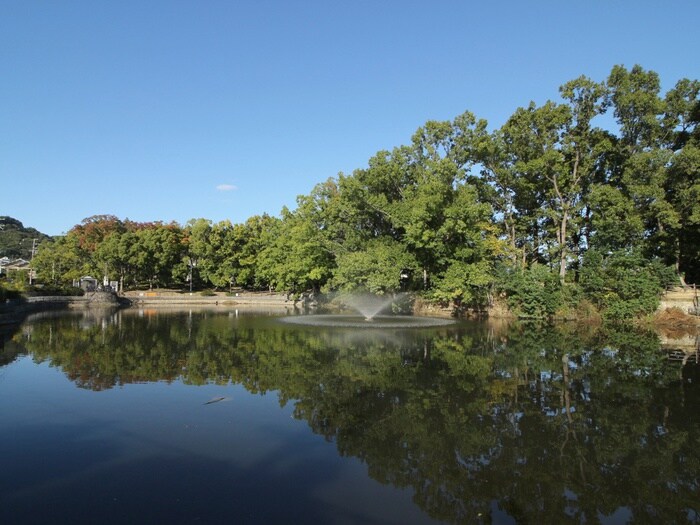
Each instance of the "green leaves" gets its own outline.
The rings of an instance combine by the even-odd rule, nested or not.
[[[385,294],[397,288],[396,272],[404,267],[421,276],[426,295],[440,301],[484,305],[495,282],[492,268],[507,267],[515,281],[504,285],[522,315],[546,317],[561,308],[568,308],[572,300],[562,287],[574,290],[579,274],[592,260],[585,253],[640,253],[642,267],[655,258],[693,282],[700,278],[700,81],[682,79],[663,96],[659,76],[638,66],[628,69],[618,64],[603,83],[581,75],[558,88],[562,99],[518,108],[499,129],[489,131],[486,121],[467,111],[450,121],[429,121],[415,131],[408,144],[375,153],[364,167],[317,184],[309,195],[298,196],[296,210],[282,209],[280,217],[256,216],[239,225],[194,218],[185,225],[137,224],[107,215],[88,218],[36,258],[43,279],[63,280],[86,273],[117,275],[125,282],[182,285],[190,272],[196,284],[221,288],[231,285],[299,292],[320,288],[363,288]],[[596,127],[610,111],[617,123],[611,129]],[[645,302],[615,315],[649,309]],[[558,289],[548,279],[551,272],[557,273]],[[610,308],[596,295],[597,304]],[[628,292],[619,291],[623,303]]]
[[[614,114],[621,129],[622,143],[632,152],[637,152],[654,145],[661,132],[660,116],[664,109],[662,101],[659,96],[660,88],[660,80],[658,74],[652,71],[645,71],[641,66],[636,65],[629,71],[620,65],[613,67],[607,82],[611,92],[611,98],[614,109]]]
[[[588,203],[591,216],[590,226],[591,230],[591,247],[596,248],[604,252],[630,248],[641,243],[644,230],[643,221],[633,201],[619,189],[611,185],[595,184],[591,188],[588,198]]]
[[[510,308],[520,317],[538,319],[551,319],[557,310],[562,306],[562,288],[555,274],[542,265],[535,264],[525,270],[517,270],[506,268],[502,268],[499,274],[499,285],[507,294],[507,298]]]
[[[364,250],[339,254],[337,258],[337,266],[333,272],[331,287],[346,291],[365,291],[379,295],[400,291],[400,269],[418,269],[417,260],[410,254],[405,245],[391,239],[374,239],[368,243]]]
[[[673,281],[673,269],[663,265],[658,261],[646,261],[638,251],[617,251],[606,255],[591,249],[586,255],[580,277],[582,289],[594,302],[602,312],[605,318],[616,321],[653,313],[658,306],[660,293],[666,285]]]
[[[482,305],[486,303],[488,286],[493,282],[493,275],[490,262],[484,259],[473,264],[458,260],[452,262],[445,271],[435,279],[432,297],[438,301],[447,303],[452,302],[459,304],[477,304]]]

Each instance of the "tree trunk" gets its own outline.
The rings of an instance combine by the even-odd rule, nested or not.
[[[680,269],[680,251],[679,248],[676,252],[675,257],[675,270],[680,282],[681,286],[685,288],[687,285],[685,281],[684,276],[681,272]]]
[[[566,259],[567,255],[566,236],[568,215],[568,211],[564,211],[560,228],[560,262],[559,276],[560,282],[563,286],[565,284],[566,270]]]
[[[677,235],[674,240],[673,246],[674,268],[677,277],[681,286],[685,288],[687,285],[683,274],[681,271],[681,242],[680,235]]]

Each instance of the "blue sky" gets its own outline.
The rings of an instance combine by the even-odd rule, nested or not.
[[[208,1],[78,1],[0,0],[0,215],[9,215],[50,235],[61,234],[91,215],[110,214],[138,221],[176,221],[182,224],[195,217],[242,222],[254,214],[278,214],[284,205],[294,209],[297,195],[309,193],[317,182],[364,167],[375,152],[408,143],[414,131],[428,120],[448,120],[468,110],[498,128],[517,107],[558,98],[558,86],[582,74],[603,81],[614,64],[641,65],[660,74],[664,92],[683,77],[700,79],[699,1],[456,1]]]

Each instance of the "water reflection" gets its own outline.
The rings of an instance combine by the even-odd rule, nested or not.
[[[129,310],[86,315],[64,314],[29,320],[5,347],[5,355],[26,353],[61,370],[82,389],[103,390],[130,383],[161,381],[197,385],[234,382],[253,393],[276,392],[282,405],[292,403],[294,416],[335,444],[340,455],[360,458],[367,465],[370,476],[384,484],[413,489],[415,502],[433,518],[447,522],[531,522],[546,517],[546,522],[700,522],[700,395],[698,367],[669,360],[654,332],[618,332],[520,325],[461,324],[415,331],[332,329],[285,325],[272,316],[192,311],[169,312]]]

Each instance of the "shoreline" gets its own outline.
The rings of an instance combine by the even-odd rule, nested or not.
[[[147,291],[129,291],[122,295],[111,292],[94,292],[81,296],[30,296],[0,304],[0,324],[14,324],[30,313],[56,309],[78,309],[111,307],[122,308],[134,307],[139,308],[174,308],[192,306],[225,307],[253,306],[269,308],[298,309],[308,307],[307,301],[290,298],[289,294],[264,292],[239,292],[234,294],[223,292],[204,295],[199,292],[185,292],[166,290],[149,290]],[[487,319],[511,322],[523,320],[502,309],[496,308],[474,312],[466,311],[457,316],[453,307],[442,307],[419,300],[413,306],[412,315],[461,319]],[[633,324],[651,324],[660,329],[700,330],[700,317],[687,314],[677,306],[665,301],[659,305],[658,310],[647,321],[629,320]],[[591,319],[555,319],[554,322],[569,322],[590,324]]]
[[[243,292],[233,295],[226,293],[216,293],[212,295],[202,295],[197,292],[144,291],[140,292],[127,292],[119,298],[133,306],[167,306],[190,305],[228,306],[251,305],[278,306],[283,307],[292,307],[301,301],[290,300],[286,294],[255,292]]]

